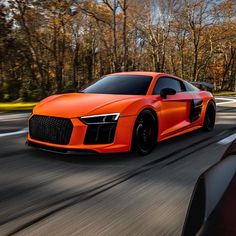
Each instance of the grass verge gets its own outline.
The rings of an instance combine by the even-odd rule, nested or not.
[[[4,112],[11,111],[23,111],[25,110],[26,111],[34,109],[32,108],[38,103],[28,102],[23,102],[15,103],[12,102],[8,103],[0,103],[0,111]]]
[[[223,91],[221,92],[215,92],[213,93],[215,97],[216,96],[225,96],[236,95],[236,92],[228,91]]]

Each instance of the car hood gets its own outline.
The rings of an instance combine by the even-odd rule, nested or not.
[[[99,94],[79,93],[70,93],[68,94],[54,95],[47,98],[43,100],[34,108],[33,112],[34,114],[43,115],[53,116],[64,117],[70,118],[83,116],[88,115],[102,114],[107,113],[122,112],[133,102],[144,98],[144,96],[128,95]],[[124,114],[127,115],[133,115],[131,114]]]

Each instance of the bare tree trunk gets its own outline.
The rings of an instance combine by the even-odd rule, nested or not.
[[[184,59],[184,53],[185,41],[186,31],[184,31],[184,34],[182,38],[181,39],[181,44],[180,48],[181,52],[181,78],[184,79],[185,79],[185,68],[184,64],[185,66]]]
[[[3,71],[3,62],[0,58],[0,102],[3,98],[3,82],[4,78]]]
[[[198,46],[196,45],[194,45],[194,56],[193,71],[193,81],[197,81],[197,75],[198,61]]]
[[[118,46],[117,41],[117,27],[116,16],[117,6],[117,2],[118,1],[114,0],[113,17],[113,45],[114,61],[114,68],[116,72],[119,71],[120,71],[120,67],[118,62],[117,47]]]
[[[123,4],[121,4],[121,7],[123,11],[123,46],[124,50],[123,55],[123,59],[124,71],[128,71],[128,53],[127,36],[127,10],[128,6],[127,4],[127,0],[123,0]]]
[[[76,44],[73,55],[73,77],[72,75],[73,79],[73,87],[75,90],[78,86],[78,79],[77,81],[78,73],[78,59],[79,45],[77,41]]]

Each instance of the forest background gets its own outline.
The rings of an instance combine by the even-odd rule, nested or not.
[[[122,71],[153,71],[170,73],[189,81],[205,81],[214,84],[214,91],[236,91],[236,0],[230,0],[94,0],[0,0],[0,102],[23,101],[37,101],[51,94],[78,91],[99,78],[106,74]]]

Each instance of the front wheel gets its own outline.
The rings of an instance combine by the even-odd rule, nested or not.
[[[146,155],[150,153],[154,147],[157,141],[157,120],[154,114],[149,110],[143,110],[139,115],[137,119],[134,127],[133,136],[133,149],[135,149],[138,153],[142,155]]]
[[[206,110],[205,115],[203,129],[204,127],[204,130],[208,131],[212,131],[215,125],[216,111],[215,104],[213,102],[209,102],[209,103]]]

